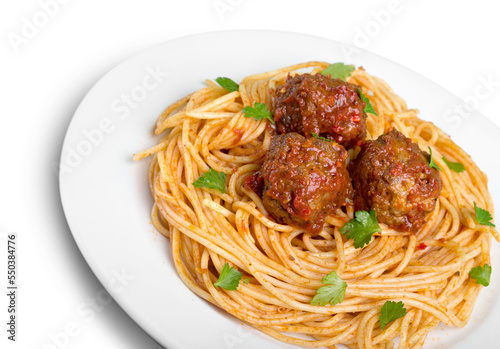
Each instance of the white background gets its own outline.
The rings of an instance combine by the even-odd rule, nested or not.
[[[90,87],[107,71],[130,55],[166,40],[200,32],[231,29],[274,29],[312,34],[354,44],[397,62],[431,79],[463,99],[479,101],[476,108],[496,124],[500,125],[498,114],[500,91],[500,22],[498,18],[500,7],[497,1],[336,1],[328,0],[306,1],[220,0],[169,1],[165,0],[85,0],[42,0],[2,1],[0,7],[1,39],[0,44],[0,141],[1,159],[0,186],[0,235],[16,231],[19,239],[19,306],[18,342],[14,344],[6,340],[5,324],[7,316],[3,285],[6,279],[6,263],[3,254],[0,263],[0,348],[161,348],[144,332],[113,302],[92,308],[92,298],[106,299],[102,287],[90,270],[73,240],[62,211],[55,168],[58,161],[65,131],[78,104]],[[482,82],[488,79],[493,82],[489,95]],[[67,341],[61,333],[66,330],[74,334]],[[37,25],[28,30],[28,22]],[[41,14],[44,8],[51,16]],[[77,329],[70,329],[75,322]]]

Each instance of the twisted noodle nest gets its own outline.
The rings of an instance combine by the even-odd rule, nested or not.
[[[152,220],[157,230],[170,239],[176,269],[181,279],[194,293],[261,331],[281,341],[309,347],[334,347],[339,343],[351,348],[393,348],[393,338],[400,336],[399,348],[421,348],[428,333],[441,322],[449,326],[464,327],[468,320],[481,287],[469,275],[470,268],[490,262],[491,235],[500,240],[496,230],[475,223],[473,202],[493,213],[492,201],[487,188],[487,179],[467,154],[442,131],[431,123],[420,119],[417,110],[408,109],[405,102],[382,80],[368,74],[362,69],[356,69],[346,81],[359,85],[378,113],[378,118],[370,113],[367,120],[367,139],[374,139],[394,127],[425,149],[432,147],[435,161],[442,170],[443,189],[434,211],[428,216],[426,225],[416,234],[396,232],[381,223],[382,229],[365,248],[355,249],[352,241],[342,236],[339,230],[353,215],[354,207],[347,207],[347,214],[340,210],[328,218],[318,238],[290,226],[277,224],[270,219],[259,196],[243,187],[244,177],[260,169],[271,138],[265,122],[243,117],[242,107],[259,102],[273,106],[272,90],[283,84],[288,75],[307,71],[315,74],[329,65],[323,62],[308,62],[266,73],[245,77],[238,92],[229,92],[209,81],[208,86],[178,101],[166,109],[156,123],[155,134],[167,134],[158,145],[133,157],[137,160],[153,154],[149,175],[150,189],[155,201],[152,212]],[[321,279],[333,270],[348,284],[344,301],[334,306],[310,306],[310,301],[322,284]],[[227,175],[227,193],[195,187],[191,184],[210,167]],[[213,287],[225,262],[241,271],[248,284],[241,282],[236,292]],[[379,322],[380,309],[387,300],[403,301],[408,313],[381,330]],[[462,173],[451,172],[441,157],[464,164],[466,171]],[[429,248],[422,250],[416,246],[424,242]],[[351,149],[348,154],[351,158],[357,154]]]

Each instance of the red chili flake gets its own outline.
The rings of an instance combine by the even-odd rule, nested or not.
[[[352,121],[358,123],[356,122],[360,122],[361,119],[360,116],[356,115],[352,117]]]
[[[425,243],[421,243],[418,245],[418,249],[423,250],[426,248],[427,248],[427,245]]]
[[[441,239],[437,240],[443,244],[445,243],[445,239],[443,238],[439,238]]]

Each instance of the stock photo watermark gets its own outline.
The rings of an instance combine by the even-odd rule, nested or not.
[[[41,30],[47,26],[53,18],[55,18],[59,13],[63,5],[65,5],[72,0],[39,0],[37,3],[39,9],[27,16],[23,16],[20,20],[21,24],[17,30],[7,33],[7,37],[15,53],[18,53],[23,45],[27,45],[30,41],[40,34]]]
[[[454,105],[445,112],[444,117],[445,121],[452,124],[454,129],[458,129],[462,124],[464,120],[469,118],[473,113],[479,109],[481,103],[491,98],[500,87],[500,80],[496,80],[491,74],[486,76],[478,76],[478,82],[473,91],[473,93],[465,97],[462,102]]]
[[[240,6],[243,2],[243,0],[215,0],[211,3],[213,8],[220,20],[224,21],[226,19],[226,15],[231,13],[235,11],[236,8]]]
[[[103,312],[112,301],[112,295],[117,295],[123,292],[127,287],[136,277],[128,273],[125,269],[118,271],[115,270],[111,271],[111,277],[107,285],[108,292],[104,289],[99,290],[93,297],[88,297],[77,305],[75,309],[76,317],[70,320],[60,329],[56,331],[52,331],[47,334],[48,340],[42,347],[42,349],[60,349],[69,348],[72,340],[81,334],[85,326],[93,322],[96,318],[98,314]]]
[[[376,38],[381,35],[384,30],[390,26],[396,16],[402,13],[405,9],[405,5],[413,0],[408,0],[404,1],[400,0],[390,0],[384,8],[370,11],[370,19],[362,25],[354,27],[354,33],[352,42],[354,46],[341,45],[341,50],[345,61],[348,62],[352,61],[352,56],[361,52],[360,49],[367,49]]]
[[[355,46],[361,48],[367,48],[373,39],[380,35],[384,28],[387,28],[392,22],[395,16],[401,13],[404,9],[403,2],[399,0],[390,0],[387,4],[385,8],[378,10],[374,10],[370,11],[371,20],[365,23],[364,26],[358,26],[354,28],[355,32],[353,40]]]
[[[19,300],[18,287],[18,272],[17,268],[18,264],[18,233],[0,233],[0,255],[3,263],[5,263],[5,289],[6,301],[5,306],[6,316],[5,320],[6,328],[6,338],[10,341],[17,341],[19,321],[18,316],[18,304]]]
[[[244,343],[246,339],[250,337],[255,330],[249,326],[240,323],[236,329],[236,333],[231,333],[227,332],[222,335],[225,344],[227,349],[236,349],[239,345]]]
[[[125,93],[123,93],[111,102],[109,106],[111,111],[116,118],[106,117],[102,118],[96,126],[92,128],[82,130],[81,140],[75,146],[66,148],[59,163],[53,163],[54,171],[62,175],[72,173],[74,169],[83,163],[85,157],[89,156],[93,151],[97,147],[102,143],[106,136],[114,132],[117,127],[117,119],[123,121],[129,117],[131,112],[139,106],[142,102],[146,100],[149,94],[160,86],[171,74],[158,65],[154,67],[147,66],[145,75],[139,79],[139,82]]]

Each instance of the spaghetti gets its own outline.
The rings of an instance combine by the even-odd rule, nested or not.
[[[396,231],[381,223],[382,233],[376,233],[369,245],[361,249],[354,248],[353,242],[340,234],[340,228],[355,215],[352,205],[329,216],[320,234],[315,236],[294,227],[275,223],[268,215],[260,197],[243,186],[245,178],[259,170],[272,138],[265,121],[244,117],[242,109],[257,102],[274,105],[272,90],[283,84],[288,74],[298,74],[306,70],[316,73],[326,68],[329,63],[309,62],[247,77],[240,83],[239,91],[229,92],[208,80],[208,86],[172,104],[157,120],[155,134],[166,134],[159,144],[134,156],[137,160],[153,155],[149,175],[150,189],[155,202],[152,211],[152,221],[157,230],[170,239],[175,266],[181,279],[191,291],[237,318],[281,341],[308,347],[335,347],[339,343],[351,348],[393,348],[393,338],[399,337],[399,348],[421,348],[429,332],[442,322],[448,326],[461,327],[466,325],[481,287],[468,275],[472,268],[490,262],[491,235],[499,242],[500,236],[493,228],[478,224],[474,218],[474,202],[493,213],[493,205],[487,186],[487,179],[467,154],[436,126],[419,118],[417,110],[409,109],[384,81],[357,68],[346,81],[360,86],[379,115],[369,114],[367,120],[367,139],[375,139],[392,128],[396,128],[426,151],[431,146],[435,161],[442,170],[443,189],[434,210],[427,218],[425,225],[415,234]],[[348,284],[344,300],[335,306],[314,306],[309,303],[322,283],[321,279],[333,270]],[[380,309],[387,300],[404,302],[408,313],[382,330],[379,323]],[[211,168],[226,174],[227,192],[223,193],[212,189],[194,187],[192,183]],[[237,290],[230,291],[214,286],[226,262],[244,274]],[[442,160],[442,156],[465,165],[465,172],[452,172]],[[351,158],[356,155],[354,148],[348,151]]]

